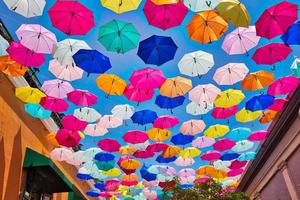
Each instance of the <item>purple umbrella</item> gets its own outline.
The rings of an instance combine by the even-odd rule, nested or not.
[[[60,99],[66,98],[68,93],[72,92],[74,89],[71,84],[65,81],[57,79],[52,79],[54,80],[49,80],[44,82],[41,88],[42,92],[43,91],[49,96],[57,98],[62,98]]]

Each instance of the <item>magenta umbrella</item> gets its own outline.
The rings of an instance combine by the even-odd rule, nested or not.
[[[137,130],[132,130],[134,131],[129,131],[125,133],[122,137],[123,140],[128,143],[134,144],[143,143],[147,141],[149,139],[147,134],[145,132]]]
[[[119,181],[114,179],[109,179],[111,180],[106,180],[104,185],[106,190],[109,191],[115,191],[119,186]]]
[[[17,42],[11,42],[9,47],[8,47],[7,51],[10,57],[17,62],[25,66],[36,67],[38,67],[43,64],[46,60],[44,55],[39,53],[36,53],[22,45],[21,43]]]
[[[192,142],[192,146],[198,148],[203,148],[212,146],[215,142],[215,139],[214,138],[210,138],[203,136],[199,137],[198,137]]]
[[[88,124],[87,122],[79,120],[79,119],[72,115],[67,115],[63,117],[61,121],[62,126],[66,129],[77,131],[81,131],[85,129]]]
[[[229,168],[233,170],[235,169],[239,169],[244,167],[245,165],[246,167],[247,161],[241,161],[235,160],[233,161],[232,162]]]
[[[240,175],[244,172],[244,169],[240,168],[241,169],[234,169],[227,172],[227,176],[230,177],[232,177]]]
[[[162,142],[154,142],[147,146],[146,150],[148,150],[155,153],[157,152],[161,152],[165,150],[167,147],[168,149],[168,145]]]
[[[136,151],[133,155],[134,157],[139,158],[145,159],[150,158],[154,156],[154,152],[153,152],[149,150],[140,150]]]
[[[298,16],[298,6],[295,4],[290,3],[285,1],[282,2],[277,4],[265,10],[263,13],[256,22],[255,24],[258,37],[259,36],[261,36],[269,39],[287,32],[288,28],[297,20]]]
[[[93,28],[95,24],[94,21],[93,12],[81,4],[80,2],[76,1],[56,1],[56,3],[50,8],[48,12],[53,26],[68,35],[85,35],[89,30]]]
[[[213,148],[218,151],[225,151],[231,149],[236,143],[233,141],[226,138],[222,139],[220,139],[220,140],[213,144]]]
[[[179,119],[177,117],[168,115],[164,115],[159,117],[153,122],[153,126],[156,128],[165,129],[171,128],[175,126],[179,123]]]
[[[61,145],[67,147],[72,147],[76,146],[79,142],[81,138],[77,131],[65,129],[60,129],[56,134],[55,139],[56,137],[57,142]]]
[[[289,100],[283,99],[275,99],[273,104],[269,107],[268,108],[269,110],[278,111],[282,111],[285,105],[288,101]]]
[[[281,95],[285,95],[290,93],[296,89],[298,87],[299,83],[299,78],[292,76],[287,76],[278,79],[271,84],[269,86],[267,93],[273,96]]]
[[[67,97],[67,94],[74,90],[74,89],[70,83],[62,80],[56,79],[52,79],[54,80],[48,80],[44,82],[41,88],[42,92],[43,91],[49,96],[57,98],[61,98],[62,99]]]
[[[56,98],[54,97],[46,96],[41,99],[40,103],[44,109],[54,112],[63,112],[67,111],[67,110],[69,106],[63,99]]]
[[[209,151],[202,155],[201,158],[202,160],[209,161],[217,160],[221,157],[221,153],[217,152],[219,151],[215,151],[211,150],[213,151]]]
[[[114,152],[118,151],[121,146],[117,140],[110,138],[105,138],[107,139],[103,139],[98,142],[98,147],[104,151],[110,152]]]
[[[251,134],[247,139],[250,141],[261,141],[265,140],[268,134],[268,132],[263,130],[259,130],[261,131],[256,131]]]
[[[97,104],[97,100],[98,100],[97,96],[90,92],[86,90],[82,90],[76,89],[67,94],[67,100],[78,106],[91,106]]]
[[[143,9],[145,15],[150,25],[155,26],[161,29],[165,30],[175,26],[177,26],[181,24],[185,17],[188,12],[188,8],[180,1],[177,3],[173,4],[157,5],[150,0],[146,0],[146,3]]]
[[[238,106],[234,105],[234,106],[226,108],[220,108],[216,107],[214,108],[212,113],[210,114],[216,119],[226,119],[230,117],[235,115],[238,110]]]
[[[149,89],[160,88],[160,86],[164,83],[166,79],[164,76],[163,72],[159,70],[151,68],[142,68],[144,69],[137,70],[132,74],[129,80],[134,87],[142,89]]]
[[[131,100],[140,103],[149,100],[153,97],[154,93],[154,90],[152,89],[143,89],[137,88],[130,84],[128,85],[127,85],[124,92],[124,96],[129,100]]]

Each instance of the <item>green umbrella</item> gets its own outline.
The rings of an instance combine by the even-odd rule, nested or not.
[[[295,58],[295,59],[292,65],[291,66],[290,70],[291,69],[292,76],[293,75],[299,77],[300,77],[300,60],[299,58]]]
[[[114,161],[106,161],[104,162],[94,161],[96,164],[99,170],[106,171],[110,170],[110,169],[114,168]]]
[[[123,53],[123,54],[132,49],[136,48],[140,38],[140,34],[137,31],[133,24],[122,21],[117,20],[113,20],[109,22],[100,27],[99,35],[98,40],[108,51],[111,51],[119,53]]]

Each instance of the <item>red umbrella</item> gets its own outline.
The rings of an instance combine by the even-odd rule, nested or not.
[[[67,111],[67,110],[69,106],[63,99],[56,98],[54,97],[46,96],[41,99],[40,103],[44,109],[54,112],[63,112]]]
[[[79,120],[79,119],[72,115],[66,115],[66,117],[65,115],[61,121],[62,126],[67,129],[75,131],[81,131],[85,129],[88,124],[87,122]]]
[[[66,147],[72,147],[76,146],[79,142],[81,138],[78,132],[76,131],[65,129],[60,129],[56,134],[55,139],[56,137],[57,142],[61,145],[65,146]]]
[[[206,161],[210,161],[217,160],[221,157],[221,154],[217,151],[209,151],[207,152],[201,156],[201,159]]]
[[[238,169],[244,167],[247,163],[247,161],[241,161],[236,160],[232,161],[232,162],[229,168],[232,169]]]
[[[236,143],[233,141],[226,138],[222,139],[213,144],[214,149],[218,151],[225,151],[231,149]]]
[[[56,1],[56,2],[53,7],[50,8],[48,12],[53,26],[68,35],[84,35],[95,25],[94,21],[93,12],[87,8],[77,1]]]
[[[165,150],[167,147],[168,149],[168,145],[164,143],[160,142],[156,142],[151,144],[145,149],[155,153],[157,152],[161,152]]]
[[[99,148],[103,150],[104,151],[110,152],[114,152],[118,151],[121,146],[117,140],[109,138],[105,138],[107,139],[103,139],[98,142],[98,144]]]
[[[152,89],[143,89],[137,88],[130,84],[128,85],[127,85],[125,90],[124,92],[124,96],[128,99],[139,103],[142,102],[149,100],[153,97],[154,93],[154,90]]]
[[[147,134],[145,132],[137,130],[132,130],[134,131],[129,131],[125,133],[122,137],[123,140],[128,143],[134,144],[143,143],[147,141],[149,139]]]
[[[291,25],[297,20],[298,16],[298,6],[295,4],[290,3],[284,1],[269,8],[264,11],[264,12],[255,23],[257,35],[260,36],[270,39],[274,37],[282,34],[286,32]]]
[[[154,156],[154,152],[153,152],[148,149],[149,150],[141,150],[137,151],[132,155],[135,156],[137,158],[141,158],[143,159],[150,158]]]
[[[230,117],[235,115],[238,110],[238,106],[234,105],[234,106],[226,108],[220,108],[216,107],[214,108],[212,113],[211,115],[216,119],[226,119]]]

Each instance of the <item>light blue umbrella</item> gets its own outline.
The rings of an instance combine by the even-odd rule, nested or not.
[[[247,152],[242,154],[236,159],[239,161],[247,161],[252,160],[256,157],[256,153],[254,152]]]
[[[252,132],[251,129],[242,127],[237,128],[233,129],[225,136],[229,139],[236,141],[245,140],[250,136]]]
[[[0,34],[0,56],[7,55],[8,54],[6,50],[9,46],[9,44]]]
[[[30,115],[35,118],[42,119],[46,119],[50,117],[51,115],[51,111],[46,110],[39,104],[25,104],[24,107],[25,111]]]
[[[246,140],[241,140],[243,141],[239,141],[235,144],[236,145],[232,147],[232,151],[237,152],[242,152],[250,150],[254,145],[254,143],[250,141]]]
[[[295,76],[300,77],[300,60],[299,58],[295,58],[294,62],[292,64],[290,70],[291,68],[291,74]]]

